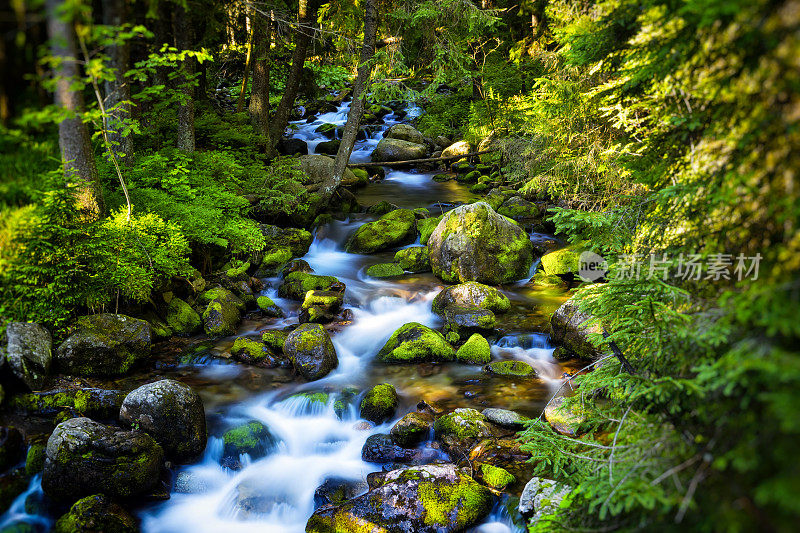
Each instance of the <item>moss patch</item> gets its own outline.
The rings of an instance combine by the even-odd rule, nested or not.
[[[397,251],[393,260],[404,270],[414,273],[418,273],[430,271],[430,262],[428,250],[426,246],[414,246]]]
[[[404,363],[433,362],[453,361],[455,357],[455,351],[441,333],[416,322],[406,324],[397,330],[396,330],[376,356],[377,360],[382,362],[400,364]]]
[[[379,264],[372,265],[366,269],[366,274],[371,277],[376,278],[385,278],[396,277],[404,275],[405,273],[404,269],[397,263],[377,263]]]
[[[487,485],[498,490],[503,490],[509,485],[515,482],[516,478],[505,469],[487,464],[480,464],[480,471],[484,481]]]
[[[394,386],[388,383],[384,383],[375,386],[367,392],[360,405],[360,411],[361,417],[377,424],[381,423],[393,416],[398,404],[398,397]]]
[[[367,223],[358,228],[345,247],[346,251],[353,253],[371,253],[407,243],[413,236],[416,220],[414,213],[408,209],[397,209],[386,214],[376,221]]]
[[[488,342],[481,334],[474,333],[467,341],[464,345],[460,347],[456,353],[456,358],[460,363],[469,364],[485,364],[490,362],[491,358],[490,346]]]
[[[522,361],[515,361],[508,360],[504,361],[499,361],[487,364],[484,368],[485,373],[503,376],[518,377],[532,377],[536,375],[535,370],[528,364]]]

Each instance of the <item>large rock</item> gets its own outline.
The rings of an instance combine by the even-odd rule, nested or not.
[[[239,456],[245,454],[249,455],[253,459],[257,459],[265,456],[274,450],[277,446],[279,441],[272,433],[269,428],[259,421],[253,420],[230,429],[223,434],[223,462],[230,464],[232,459],[238,460]]]
[[[56,356],[56,364],[59,371],[68,375],[91,376],[109,376],[125,374],[131,367],[149,357],[151,348],[151,328],[148,322],[120,314],[103,313],[82,318],[77,322],[77,331],[59,346]]]
[[[469,143],[466,141],[458,141],[446,147],[442,152],[442,157],[447,157],[464,156],[470,153],[471,149]]]
[[[541,517],[549,515],[558,510],[560,504],[563,499],[572,489],[570,486],[564,485],[552,480],[538,477],[532,477],[525,486],[520,497],[518,508],[521,515],[528,519],[530,525],[536,524]]]
[[[429,438],[431,423],[431,415],[426,412],[412,412],[402,417],[392,428],[390,432],[390,436],[395,443],[405,448],[413,448]]]
[[[551,341],[555,344],[562,346],[579,357],[586,360],[597,360],[601,355],[602,351],[589,341],[589,334],[602,334],[602,327],[597,324],[590,326],[586,323],[592,318],[589,314],[580,311],[576,301],[570,299],[560,306],[553,314],[550,319],[551,333]]]
[[[76,389],[52,390],[15,395],[10,399],[9,404],[14,410],[28,416],[33,416],[47,418],[55,418],[59,413],[66,412],[75,413],[92,418],[109,419],[116,418],[126,394],[119,390],[111,390],[95,388],[81,388]]]
[[[570,248],[565,248],[547,253],[541,257],[541,266],[543,271],[548,275],[566,276],[570,274],[575,275],[578,273],[580,266],[580,254]]]
[[[455,360],[455,351],[441,333],[419,323],[413,322],[404,325],[395,331],[376,356],[377,361],[396,364],[428,362],[446,362]]]
[[[413,127],[407,124],[395,124],[388,129],[384,137],[394,139],[404,140],[413,143],[423,145],[425,144],[424,135],[419,131]]]
[[[207,443],[205,413],[202,400],[189,386],[171,379],[165,379],[144,385],[134,390],[127,395],[120,410],[120,420],[138,428],[152,436],[161,445],[169,459],[179,463],[189,462],[202,454]]]
[[[360,407],[360,417],[375,423],[380,424],[393,417],[398,405],[398,396],[394,386],[388,383],[384,383],[375,386],[367,392],[362,401]]]
[[[202,316],[205,333],[211,337],[225,336],[234,335],[241,320],[241,312],[235,302],[222,298],[217,298],[209,302]]]
[[[436,438],[444,444],[445,448],[452,451],[457,450],[468,450],[479,441],[493,435],[487,419],[477,410],[470,408],[458,408],[452,412],[442,416],[435,421],[434,428]]]
[[[326,330],[321,325],[309,323],[300,326],[288,335],[284,344],[284,354],[289,358],[297,372],[310,382],[319,379],[325,376],[338,366],[338,357],[332,342]]]
[[[59,424],[48,440],[41,488],[51,497],[59,501],[72,502],[84,496],[99,493],[122,498],[144,494],[157,483],[163,462],[163,450],[152,437],[141,431],[127,431],[95,422],[87,418],[73,418]]]
[[[395,444],[390,436],[385,434],[374,434],[367,438],[362,449],[362,459],[367,462],[376,463],[413,463],[421,458],[422,452],[405,448]]]
[[[416,225],[416,219],[413,211],[409,209],[397,209],[384,215],[378,220],[364,224],[357,229],[347,243],[346,248],[347,252],[366,254],[406,244],[414,240]]]
[[[482,335],[475,333],[457,350],[456,355],[457,360],[461,363],[475,365],[479,364],[481,365],[489,363],[491,359],[491,351],[489,343]]]
[[[504,313],[510,309],[510,302],[506,296],[496,288],[475,282],[468,282],[462,284],[446,287],[433,299],[432,310],[439,315],[443,317],[451,329],[458,331],[462,329],[472,330],[470,329],[487,330],[493,328],[496,320],[495,313]]]
[[[497,284],[513,282],[528,275],[533,258],[532,245],[526,232],[506,218],[498,214],[485,202],[461,206],[445,214],[428,241],[428,245],[433,273],[443,280],[449,282],[476,281],[489,284]]]
[[[346,286],[333,276],[324,276],[297,271],[286,274],[283,282],[278,291],[280,296],[300,301],[304,301],[308,291],[332,291],[343,293]]]
[[[397,251],[394,258],[395,262],[398,263],[403,270],[413,273],[429,272],[431,269],[430,265],[429,252],[427,246],[413,246],[411,247],[402,249]]]
[[[12,322],[7,325],[6,334],[8,341],[6,352],[6,359],[12,372],[27,385],[30,389],[35,390],[41,387],[49,371],[52,359],[52,337],[46,329],[36,323]]]
[[[179,335],[190,335],[196,332],[202,328],[203,322],[200,316],[190,305],[180,298],[174,297],[169,302],[165,315],[166,322],[173,332]]]
[[[121,533],[139,533],[139,528],[134,517],[125,509],[103,494],[95,494],[81,499],[74,504],[67,513],[60,517],[55,524],[54,533],[93,533],[98,532]]]
[[[423,144],[419,144],[404,140],[388,138],[381,139],[371,155],[372,162],[391,162],[412,160],[425,158],[428,154],[427,147]]]
[[[334,158],[320,154],[310,154],[299,157],[300,167],[308,178],[302,182],[311,190],[317,190],[322,184],[333,173],[334,167]],[[355,185],[359,180],[350,169],[346,169],[341,181],[341,185],[346,186]]]
[[[419,466],[391,471],[383,477],[381,484],[364,494],[337,506],[325,506],[315,511],[305,527],[308,532],[335,532],[339,533],[386,532],[444,533],[462,531],[479,522],[487,516],[494,502],[492,492],[464,474],[453,464]]]

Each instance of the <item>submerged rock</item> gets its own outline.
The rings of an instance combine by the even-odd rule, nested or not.
[[[333,321],[341,310],[344,300],[344,296],[343,292],[335,291],[329,291],[311,290],[306,293],[304,300],[301,306],[300,317],[299,316],[300,323],[325,323]]]
[[[379,279],[384,278],[398,277],[404,275],[405,273],[404,269],[397,263],[378,263],[368,267],[365,272],[368,276]]]
[[[504,361],[498,361],[487,364],[484,368],[484,372],[495,375],[513,377],[531,377],[536,376],[536,372],[531,365],[522,361],[512,360],[506,360]]]
[[[223,462],[230,465],[231,460],[237,461],[240,455],[247,454],[253,459],[257,459],[265,456],[269,453],[274,450],[277,445],[278,440],[264,424],[255,420],[230,429],[223,434]]]
[[[581,426],[585,420],[582,410],[578,407],[573,407],[566,404],[566,398],[562,396],[553,399],[548,403],[544,411],[544,417],[547,421],[557,432],[567,436],[578,436],[581,432]]]
[[[505,409],[495,408],[487,408],[482,411],[482,414],[491,422],[504,428],[519,430],[525,428],[525,423],[531,420],[526,417],[521,415],[517,412]]]
[[[423,144],[425,143],[423,134],[415,128],[407,124],[395,124],[388,129],[384,136],[387,138],[398,139],[418,144]]]
[[[413,211],[409,209],[398,209],[390,212],[375,221],[364,224],[358,228],[348,241],[345,248],[347,252],[366,254],[406,244],[413,240],[416,223],[416,218]]]
[[[428,248],[425,246],[415,246],[402,249],[396,252],[394,260],[403,270],[413,273],[418,273],[427,272],[431,270]]]
[[[202,454],[206,445],[206,423],[204,407],[201,399],[189,386],[172,379],[166,379],[144,385],[134,390],[127,395],[120,410],[120,420],[149,434],[162,446],[168,458],[178,463],[188,462]]]
[[[13,374],[27,385],[32,390],[40,389],[49,371],[53,357],[52,350],[52,337],[46,329],[37,323],[17,322],[10,322],[5,330],[8,341],[5,358]]]
[[[391,162],[412,160],[425,158],[428,153],[427,147],[423,144],[385,137],[381,139],[371,155],[372,162]]]
[[[127,431],[95,422],[87,418],[73,418],[58,425],[48,440],[41,488],[54,500],[70,502],[87,495],[99,493],[122,498],[144,494],[156,484],[163,462],[163,450],[152,437],[141,431]]]
[[[119,314],[104,313],[81,318],[77,323],[77,330],[59,346],[56,356],[56,365],[59,371],[65,374],[83,376],[111,376],[125,374],[136,364],[148,358],[151,350],[151,327],[146,321]]]
[[[491,355],[490,346],[488,342],[481,334],[475,333],[468,339],[466,343],[459,348],[456,353],[456,358],[459,363],[470,364],[476,365],[489,363],[491,359]]]
[[[308,381],[314,381],[325,376],[338,366],[338,358],[332,342],[326,330],[321,325],[308,323],[300,326],[288,335],[284,344],[284,353],[291,361],[296,371]]]
[[[420,457],[420,453],[415,450],[404,448],[395,444],[390,436],[385,434],[376,434],[368,437],[362,449],[362,459],[367,462],[384,464],[387,463],[410,463],[414,462]]]
[[[398,403],[398,396],[394,386],[388,383],[384,383],[375,386],[367,392],[360,405],[360,417],[375,423],[380,424],[394,416]]]
[[[412,412],[402,417],[391,429],[390,434],[393,441],[397,444],[405,448],[413,448],[429,438],[431,423],[431,415],[419,412]]]
[[[444,533],[462,531],[479,522],[489,513],[494,502],[494,498],[490,490],[462,473],[452,464],[418,466],[391,471],[382,478],[381,484],[364,494],[337,506],[326,506],[316,510],[306,525],[306,531],[313,532],[331,531],[342,532],[378,531],[389,532],[412,531],[416,533]]]
[[[589,314],[580,311],[577,302],[571,299],[560,306],[553,314],[550,319],[551,333],[551,342],[559,344],[580,358],[587,360],[597,360],[603,352],[588,339],[591,334],[602,334],[602,327],[598,325],[589,326],[587,322],[592,318]]]
[[[476,281],[489,284],[500,284],[519,280],[527,275],[533,260],[532,245],[526,232],[506,218],[498,214],[485,202],[461,206],[445,214],[428,241],[428,245],[433,273],[444,281],[451,282]]]
[[[69,512],[60,517],[56,522],[54,528],[54,533],[87,533],[102,532],[125,533],[139,533],[139,528],[134,517],[125,509],[103,494],[95,494],[81,499],[71,506]]]
[[[377,361],[397,364],[427,362],[440,362],[453,361],[455,357],[455,351],[442,334],[428,327],[418,323],[413,322],[404,325],[395,331],[376,356]]]

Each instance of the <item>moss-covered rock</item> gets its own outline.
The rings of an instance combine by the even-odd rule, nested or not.
[[[545,273],[549,275],[565,276],[571,274],[576,275],[580,267],[580,254],[569,247],[559,250],[553,251],[546,254],[541,257],[541,266]]]
[[[334,138],[337,129],[337,125],[332,123],[323,123],[314,130],[315,133],[319,133],[325,136],[330,139]]]
[[[417,230],[420,236],[420,245],[427,245],[431,235],[441,220],[443,215],[435,217],[427,218],[417,220],[416,224]],[[430,263],[430,259],[428,255],[428,263]]]
[[[201,304],[207,304],[217,300],[234,306],[238,311],[243,312],[246,310],[246,306],[245,302],[231,291],[227,289],[218,286],[207,290],[200,294],[197,301]]]
[[[308,291],[315,290],[324,291],[328,291],[332,290],[344,293],[345,285],[336,278],[332,276],[323,276],[297,271],[289,273],[285,276],[283,284],[279,287],[279,296],[288,298],[299,301],[303,301]]]
[[[542,270],[538,270],[534,275],[530,282],[537,287],[556,288],[568,288],[568,283],[562,278],[556,275],[547,274]]]
[[[360,417],[375,423],[380,424],[394,416],[398,403],[398,396],[394,386],[388,383],[384,383],[372,387],[365,395],[360,405]]]
[[[518,430],[523,429],[525,425],[529,420],[528,418],[514,411],[496,408],[487,408],[482,411],[482,414],[491,422],[497,425],[505,428]]]
[[[293,257],[291,249],[286,246],[280,246],[266,250],[259,265],[254,274],[257,278],[275,277]]]
[[[462,473],[452,464],[418,466],[389,472],[384,476],[381,484],[364,494],[337,506],[327,506],[316,510],[306,525],[306,532],[322,532],[353,533],[366,531],[386,533],[403,530],[418,533],[445,533],[463,531],[480,522],[490,511],[495,500],[490,490]]]
[[[572,489],[571,487],[546,478],[532,477],[525,486],[520,497],[518,509],[521,515],[527,519],[529,524],[533,525],[537,523],[541,517],[555,513],[558,509],[563,499]]]
[[[543,210],[536,205],[518,196],[514,196],[504,201],[502,205],[497,210],[499,214],[517,220],[523,220],[539,218],[543,215]]]
[[[37,390],[41,388],[49,371],[53,357],[52,350],[52,337],[46,329],[37,323],[21,322],[11,322],[7,325],[5,334],[8,341],[5,357],[10,369],[14,375],[25,383],[31,390]]]
[[[401,276],[405,274],[404,269],[397,263],[379,263],[367,267],[365,273],[369,276],[375,278],[388,278]]]
[[[202,316],[205,333],[211,337],[226,336],[234,334],[241,320],[241,312],[235,303],[227,299],[219,298],[209,302]]]
[[[442,334],[428,327],[418,323],[414,322],[404,325],[395,331],[376,356],[377,361],[396,364],[428,362],[440,362],[453,361],[455,357],[455,351]]]
[[[390,432],[390,435],[393,441],[400,446],[407,448],[413,448],[429,438],[430,433],[431,423],[431,415],[421,412],[412,412],[402,417],[399,421],[395,423]]]
[[[25,472],[27,476],[32,476],[41,472],[43,468],[46,457],[46,442],[32,442],[27,451],[25,465]]]
[[[93,533],[98,532],[121,533],[139,533],[139,528],[135,519],[129,512],[106,496],[102,494],[95,494],[81,499],[74,504],[67,513],[60,517],[56,522],[54,528],[54,533]]]
[[[468,339],[466,343],[459,348],[456,353],[456,358],[458,362],[466,364],[485,364],[491,361],[490,347],[488,342],[482,335],[475,333]]]
[[[59,346],[55,360],[57,369],[64,374],[83,376],[111,376],[125,374],[136,364],[146,360],[150,355],[152,335],[150,325],[146,321],[119,314],[104,313],[81,318],[76,325],[76,331]]]
[[[427,147],[423,144],[385,137],[381,139],[371,155],[372,162],[391,162],[412,160],[425,158],[428,153]]]
[[[277,318],[285,316],[282,309],[270,298],[264,295],[256,297],[256,303],[259,308],[266,316],[271,317]]]
[[[412,210],[406,209],[398,209],[390,212],[375,221],[364,224],[351,236],[346,245],[347,252],[367,254],[405,244],[413,240],[416,223],[416,218]]]
[[[223,434],[223,458],[234,458],[238,459],[239,455],[247,454],[253,459],[257,459],[265,456],[275,449],[279,441],[263,423],[254,420],[230,429]]]
[[[0,475],[0,509],[4,510],[8,510],[14,500],[24,492],[28,488],[29,480],[23,468],[21,468],[11,470]],[[22,529],[23,532],[28,530]]]
[[[367,185],[369,182],[369,173],[365,169],[359,168],[352,168],[351,170],[356,177],[360,186]]]
[[[412,463],[416,461],[421,457],[421,453],[416,450],[407,449],[396,445],[390,436],[385,434],[374,434],[367,438],[362,449],[362,459],[367,462],[384,464],[393,463]]]
[[[400,208],[395,204],[393,204],[385,200],[384,200],[372,205],[367,208],[367,213],[381,216]]]
[[[116,418],[122,403],[126,394],[122,391],[93,388],[82,388],[80,389],[55,390],[33,393],[14,395],[9,402],[9,406],[15,411],[26,415],[47,418],[52,418],[63,411],[68,410],[89,417],[103,419]]]
[[[331,139],[333,140],[324,141],[319,143],[316,148],[316,152],[320,154],[324,154],[334,156],[338,153],[339,148],[341,144],[341,140],[337,139]]]
[[[58,424],[48,441],[42,483],[43,490],[52,498],[58,501],[73,502],[84,496],[99,493],[123,498],[144,494],[157,483],[163,462],[163,450],[152,437],[141,431],[125,431],[98,423],[86,418],[73,418]]]
[[[481,176],[481,172],[477,170],[473,170],[464,174],[459,174],[456,178],[458,182],[463,183],[476,183]]]
[[[461,206],[447,213],[431,235],[428,245],[433,273],[443,280],[449,282],[476,281],[489,284],[500,284],[519,280],[528,274],[533,259],[531,242],[526,232],[506,218],[498,214],[485,202]]]
[[[600,358],[603,352],[601,348],[597,347],[590,339],[591,335],[602,334],[602,328],[599,324],[589,325],[592,316],[579,310],[578,304],[575,300],[571,299],[560,306],[552,315],[550,321],[551,333],[550,337],[553,343],[561,346],[581,359],[592,361]]]
[[[447,325],[448,329],[462,333],[467,333],[471,331],[488,331],[494,329],[496,322],[496,316],[492,311],[473,306],[469,307],[455,305],[447,307],[442,315]]]
[[[474,194],[480,194],[485,192],[491,188],[491,184],[483,182],[479,182],[470,186],[468,190]]]
[[[458,408],[452,412],[442,416],[437,419],[434,424],[434,429],[436,438],[448,445],[455,443],[463,445],[469,442],[473,442],[479,439],[493,436],[490,427],[485,417],[477,410],[470,408]]]
[[[427,272],[431,270],[428,248],[425,246],[415,246],[402,249],[396,252],[394,260],[403,270],[415,273]]]
[[[417,129],[407,124],[395,124],[389,128],[385,134],[385,137],[393,139],[398,139],[417,144],[424,144],[424,135]]]
[[[267,330],[262,332],[262,341],[269,349],[275,353],[282,353],[284,344],[289,334],[289,331],[279,330]]]
[[[585,422],[585,417],[583,412],[580,408],[575,406],[564,397],[559,397],[550,401],[546,407],[544,412],[544,416],[548,423],[558,432],[564,435],[571,436],[578,436],[581,432],[581,425]]]
[[[451,144],[442,150],[442,157],[448,157],[465,156],[471,152],[471,148],[468,142],[463,140]]]
[[[321,154],[310,154],[299,157],[300,167],[306,176],[302,183],[311,191],[317,191],[334,170],[334,158]],[[350,169],[345,169],[341,182],[341,186],[352,186],[358,184],[358,179]],[[304,254],[295,254],[297,256]]]
[[[344,298],[343,292],[335,291],[325,291],[313,290],[307,292],[305,298],[301,307],[299,319],[300,323],[327,323],[335,320],[342,307]]]
[[[19,462],[23,458],[24,442],[21,434],[15,427],[6,427],[2,426],[0,429],[0,471],[3,471]]]
[[[123,402],[119,415],[122,422],[146,432],[160,444],[168,458],[177,463],[189,462],[201,455],[206,445],[206,426],[204,406],[199,396],[187,385],[172,379],[164,379],[138,387],[128,394]]]
[[[151,328],[152,339],[154,342],[170,338],[174,333],[165,320],[153,311],[152,310],[148,310],[139,317],[141,318],[149,323]]]
[[[490,310],[496,313],[504,313],[510,309],[510,301],[501,291],[493,287],[479,283],[473,281],[446,287],[435,297],[432,303],[432,310],[439,315],[443,314],[448,307],[453,306],[476,307]]]
[[[332,342],[326,330],[321,325],[308,323],[300,326],[288,335],[284,344],[284,353],[289,359],[298,373],[310,382],[319,379],[325,376],[338,366],[338,358]]]
[[[499,361],[487,364],[483,369],[486,373],[499,376],[518,377],[532,377],[536,375],[536,371],[529,364],[522,361],[510,360],[506,360],[504,361]]]
[[[486,485],[497,490],[503,490],[516,481],[515,477],[503,468],[484,463],[480,465],[479,469],[483,480]]]
[[[202,328],[202,320],[200,316],[190,305],[180,298],[173,297],[168,304],[165,316],[166,322],[176,335],[189,335],[198,331]]]

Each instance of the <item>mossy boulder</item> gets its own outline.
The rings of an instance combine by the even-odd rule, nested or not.
[[[547,421],[557,432],[567,436],[575,437],[581,434],[581,425],[585,422],[585,417],[581,408],[572,405],[564,396],[551,400],[547,405],[544,411],[544,416]]]
[[[568,283],[562,278],[560,276],[547,274],[542,270],[538,270],[534,275],[530,282],[537,287],[554,288],[561,288],[565,289],[568,288]]]
[[[599,324],[589,325],[592,316],[579,310],[578,303],[574,300],[570,299],[560,306],[553,314],[550,319],[551,335],[551,340],[554,344],[563,346],[567,350],[582,359],[591,361],[599,359],[603,351],[590,340],[590,335],[602,333],[602,328]]]
[[[264,295],[256,297],[256,303],[258,307],[266,316],[275,318],[279,318],[284,316],[282,309],[270,298]]]
[[[338,153],[339,148],[341,144],[341,140],[337,139],[331,139],[333,140],[324,141],[319,143],[316,148],[316,152],[320,154],[324,154],[334,156]]]
[[[418,219],[416,223],[417,231],[420,236],[420,245],[427,245],[431,235],[436,228],[443,217],[443,215],[436,217]],[[428,256],[428,262],[430,262],[430,258]]]
[[[528,523],[532,525],[538,522],[541,517],[553,514],[558,510],[563,499],[572,489],[571,487],[546,478],[532,477],[525,486],[520,497],[519,502],[518,509],[521,515],[528,520]]]
[[[403,270],[413,273],[419,273],[431,271],[428,248],[425,246],[414,246],[402,249],[396,252],[394,260]]]
[[[496,320],[495,312],[502,313],[510,310],[510,302],[506,296],[496,288],[475,282],[469,282],[447,287],[435,297],[431,307],[433,311],[444,318],[451,329],[456,330],[489,330],[493,328]]]
[[[426,145],[399,139],[385,137],[381,139],[371,155],[372,162],[392,162],[412,160],[425,158],[428,154],[428,150]]]
[[[448,157],[465,156],[471,152],[471,147],[467,141],[459,141],[449,145],[442,150],[442,157]]]
[[[388,383],[384,383],[372,387],[366,394],[362,400],[360,406],[360,417],[375,423],[380,424],[393,417],[398,405],[398,396],[394,386]]]
[[[338,366],[338,357],[330,337],[325,329],[320,324],[303,324],[289,334],[284,344],[284,353],[292,363],[296,371],[308,381],[314,381],[325,376]]]
[[[54,527],[54,533],[93,533],[98,532],[121,533],[139,533],[139,528],[135,518],[124,508],[103,494],[95,494],[81,499],[71,506],[69,511],[57,520]]]
[[[358,228],[348,241],[345,248],[347,252],[367,254],[406,244],[413,240],[416,226],[416,217],[411,209],[398,209],[390,212],[375,221],[364,224]]]
[[[368,266],[365,272],[368,276],[375,278],[388,278],[403,276],[405,273],[404,269],[397,263],[380,263]]]
[[[473,170],[464,174],[459,174],[456,178],[458,182],[463,183],[476,183],[481,176],[481,172],[477,170]]]
[[[290,273],[285,276],[283,284],[279,287],[279,296],[288,298],[299,301],[303,301],[308,291],[335,291],[344,293],[345,285],[336,278],[332,276],[324,276],[308,273],[296,271]]]
[[[486,365],[483,370],[487,373],[493,375],[511,377],[532,377],[536,376],[536,372],[531,365],[522,361],[510,360],[506,360],[504,361],[497,361]]]
[[[427,440],[430,434],[431,422],[431,415],[421,412],[412,412],[402,417],[399,421],[395,423],[390,432],[390,436],[396,444],[405,448],[414,448],[424,441]]]
[[[151,349],[151,329],[148,322],[120,314],[104,313],[81,318],[76,325],[76,331],[59,346],[55,361],[57,369],[63,374],[83,376],[112,376],[125,374],[135,365],[149,358]]]
[[[103,419],[116,418],[126,394],[122,391],[93,388],[82,388],[78,389],[56,390],[15,395],[9,400],[9,405],[14,411],[22,413],[27,416],[33,416],[47,418],[53,418],[65,410],[89,417]]]
[[[254,274],[258,278],[264,278],[276,276],[292,258],[293,254],[290,248],[286,246],[279,246],[265,249],[260,263]]]
[[[211,337],[215,337],[233,335],[236,331],[241,320],[241,312],[236,303],[224,298],[210,300],[202,316],[205,333]]]
[[[464,364],[479,365],[485,364],[490,362],[491,358],[490,346],[488,342],[482,335],[475,333],[457,350],[456,355],[457,361]]]
[[[174,333],[180,335],[189,335],[201,330],[203,323],[201,317],[187,302],[177,297],[173,297],[168,304],[165,314],[165,320]]]
[[[497,210],[499,214],[517,220],[523,220],[539,218],[544,214],[542,209],[538,206],[518,196],[514,196],[504,201],[502,205]]]
[[[344,296],[343,292],[335,291],[330,291],[312,290],[307,292],[301,307],[299,319],[300,323],[327,323],[333,321],[341,309],[344,300]]]
[[[223,436],[223,458],[233,458],[238,460],[239,455],[247,454],[253,459],[257,459],[265,456],[275,449],[279,441],[263,423],[253,420],[230,429],[225,432]]]
[[[569,247],[547,253],[541,257],[541,267],[546,274],[551,275],[563,276],[570,275],[577,275],[580,267],[580,254]]]
[[[377,361],[394,364],[429,362],[445,362],[455,360],[455,351],[441,333],[419,323],[413,322],[404,325],[395,331],[376,356]]]
[[[516,481],[515,477],[503,468],[484,463],[479,466],[479,471],[484,482],[488,486],[497,490],[503,490]]]
[[[244,301],[231,291],[222,287],[216,286],[201,293],[198,298],[198,302],[201,304],[206,304],[216,300],[232,305],[240,312],[244,312],[246,309],[246,305]]]
[[[470,408],[459,408],[440,417],[434,422],[434,430],[436,438],[449,450],[467,450],[478,441],[493,435],[489,424],[484,416],[477,410]]]
[[[37,390],[41,388],[49,371],[53,357],[52,350],[52,337],[46,329],[37,323],[21,322],[9,322],[6,329],[7,344],[5,358],[12,373],[26,384],[31,390]]]
[[[279,330],[267,330],[262,332],[262,341],[269,349],[275,353],[282,353],[285,341],[289,334],[289,331]]]
[[[306,177],[303,181],[309,191],[317,191],[322,184],[334,172],[334,158],[321,154],[310,154],[299,157],[300,167]],[[354,173],[349,169],[345,169],[341,182],[341,186],[352,186],[358,184],[358,179]],[[294,254],[297,256],[304,254]]]
[[[24,441],[21,433],[14,427],[10,427],[0,426],[0,471],[6,470],[17,463],[22,459],[24,450]]]
[[[524,428],[525,425],[530,419],[514,411],[497,408],[486,408],[481,413],[491,422],[499,426],[509,429],[519,430]]]
[[[410,467],[389,472],[384,476],[379,486],[338,506],[324,506],[313,513],[306,526],[306,532],[321,532],[353,533],[365,531],[378,532],[412,531],[416,533],[445,533],[465,531],[470,527],[481,522],[489,513],[494,503],[494,497],[490,490],[463,474],[453,463]]]
[[[400,208],[395,204],[393,204],[384,200],[372,205],[367,208],[367,214],[379,215],[379,216],[383,215]]]
[[[149,310],[141,314],[140,318],[144,319],[150,324],[152,337],[153,342],[170,338],[174,333],[165,320],[153,311]]]
[[[314,130],[315,133],[319,133],[332,140],[335,136],[337,128],[337,125],[332,123],[323,123]]]
[[[73,418],[58,424],[48,441],[41,488],[53,499],[64,502],[73,502],[82,497],[101,492],[113,497],[125,498],[143,494],[150,490],[158,481],[164,457],[162,449],[152,437],[138,430],[127,431],[95,422],[87,418]]]
[[[498,214],[486,203],[480,202],[461,206],[445,214],[428,241],[428,245],[433,273],[441,279],[448,282],[476,281],[489,284],[499,284],[512,282],[527,276],[533,259],[532,245],[527,233],[508,219]]]
[[[398,139],[418,144],[425,144],[424,135],[419,130],[407,124],[395,124],[389,128],[385,134],[386,138]]]
[[[42,441],[34,441],[29,447],[26,454],[25,467],[25,471],[26,475],[31,476],[40,473],[43,469],[46,456],[46,442]]]
[[[126,396],[120,410],[119,417],[122,422],[139,429],[152,436],[162,447],[168,459],[178,463],[189,462],[201,455],[206,445],[206,423],[203,403],[199,396],[187,385],[172,379],[165,379],[143,385],[132,391]]]

